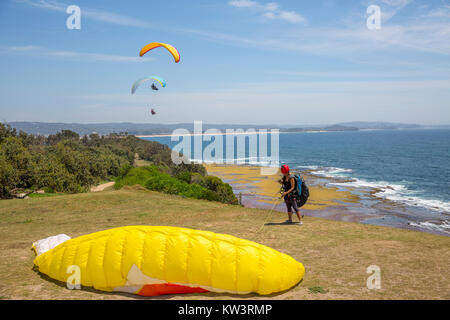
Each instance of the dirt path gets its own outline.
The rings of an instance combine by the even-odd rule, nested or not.
[[[115,183],[113,180],[112,182],[108,182],[94,187],[92,187],[90,191],[93,192],[97,192],[102,191],[107,188],[114,185]]]

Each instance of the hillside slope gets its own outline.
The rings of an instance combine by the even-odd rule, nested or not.
[[[339,222],[306,216],[303,225],[277,225],[265,226],[258,232],[270,212],[259,209],[251,209],[209,201],[195,200],[143,190],[136,187],[119,190],[19,200],[5,200],[0,202],[0,250],[2,254],[0,261],[0,298],[6,299],[143,299],[133,295],[101,292],[89,288],[71,291],[65,288],[65,284],[56,282],[32,270],[34,254],[30,249],[33,241],[64,232],[72,237],[114,227],[129,225],[162,225],[186,227],[230,234],[264,244],[292,256],[305,265],[306,271],[304,280],[294,288],[281,294],[264,297],[254,295],[238,296],[214,293],[164,296],[171,299],[225,299],[229,298],[318,299],[450,299],[450,285],[447,275],[450,262],[450,238],[418,232],[346,222]],[[367,277],[366,270],[369,265],[378,265],[381,269],[382,290],[369,290],[366,286]],[[327,293],[311,293],[309,288],[319,286],[328,291]],[[271,221],[284,221],[285,215],[274,212]]]

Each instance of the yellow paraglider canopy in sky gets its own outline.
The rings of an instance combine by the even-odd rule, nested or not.
[[[165,48],[172,54],[174,58],[176,63],[178,63],[180,60],[180,55],[177,49],[171,45],[163,43],[157,42],[153,42],[148,44],[141,49],[140,54],[141,57],[149,51],[156,48],[160,47],[164,47]]]

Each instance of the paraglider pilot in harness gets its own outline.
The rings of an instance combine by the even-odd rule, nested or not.
[[[304,217],[300,215],[299,209],[297,203],[297,197],[299,197],[296,191],[296,180],[294,176],[290,175],[290,168],[286,165],[281,166],[281,172],[283,175],[282,179],[278,181],[282,184],[283,191],[282,196],[284,199],[288,213],[288,220],[286,220],[286,223],[292,223],[292,208],[294,209],[297,216],[299,220],[299,224],[303,224],[302,221],[302,217]]]
[[[155,85],[153,82],[151,86],[152,90],[159,90]]]

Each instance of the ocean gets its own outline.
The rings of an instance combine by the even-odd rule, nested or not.
[[[280,163],[287,164],[293,169],[321,177],[325,186],[333,186],[359,194],[363,192],[370,193],[371,197],[365,199],[385,200],[394,205],[382,207],[378,218],[367,219],[364,223],[401,227],[446,235],[450,235],[450,129],[414,129],[412,130],[374,130],[360,131],[283,133],[279,134],[279,153]],[[156,141],[173,147],[180,142],[172,142],[170,137],[153,137],[144,139]],[[245,159],[248,164],[256,165],[261,164],[257,159],[249,157],[247,152]],[[373,211],[375,207],[372,202],[366,201],[367,211]],[[205,141],[203,149],[210,143]]]

